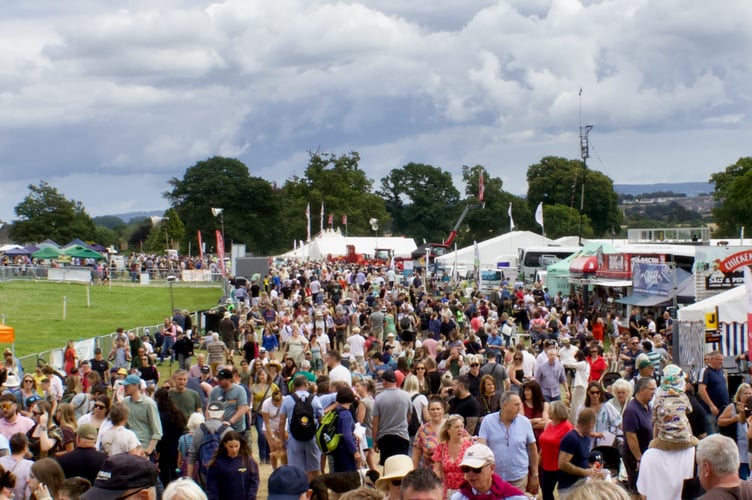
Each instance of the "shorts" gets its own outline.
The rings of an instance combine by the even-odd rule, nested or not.
[[[409,447],[409,441],[398,436],[394,435],[385,435],[377,440],[379,449],[380,457],[379,464],[383,466],[386,459],[392,456],[401,454],[408,455]]]
[[[321,467],[321,453],[314,439],[307,441],[298,441],[291,436],[288,436],[287,447],[288,465],[293,465],[307,472],[316,471],[320,471]]]

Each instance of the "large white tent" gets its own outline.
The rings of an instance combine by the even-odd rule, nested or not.
[[[497,263],[508,262],[515,268],[520,248],[551,245],[554,241],[538,234],[527,231],[513,231],[478,243],[480,266],[486,268],[497,269]],[[439,263],[446,267],[451,267],[455,262],[460,266],[474,266],[475,254],[474,245],[462,248],[438,258]]]
[[[721,344],[713,344],[711,348],[718,349],[726,356],[734,356],[748,351],[747,330],[746,293],[744,286],[739,286],[690,305],[678,310],[678,317],[679,323],[705,321],[705,314],[715,312],[717,307],[719,325],[721,333]]]
[[[356,253],[373,255],[376,249],[391,249],[396,256],[409,258],[411,254],[417,247],[413,239],[402,236],[398,237],[382,236],[354,237],[342,235],[339,229],[331,230],[326,229],[309,242],[300,244],[293,250],[279,256],[283,258],[293,258],[317,260],[324,258],[330,255],[334,257],[347,255],[347,245],[354,245]]]

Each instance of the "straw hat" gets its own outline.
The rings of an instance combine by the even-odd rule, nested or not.
[[[395,455],[386,459],[384,466],[384,474],[377,481],[375,485],[377,489],[384,491],[388,490],[392,479],[400,479],[402,478],[414,469],[412,458],[407,455]]]

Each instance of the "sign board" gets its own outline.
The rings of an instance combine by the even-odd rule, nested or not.
[[[743,268],[752,264],[752,247],[728,247],[697,247],[694,265],[694,274],[704,282],[705,290],[715,293],[740,286],[744,283]]]
[[[705,313],[705,322],[706,330],[718,330],[719,326],[718,321],[718,315],[716,310],[715,312]]]
[[[708,343],[716,343],[721,342],[721,335],[719,331],[707,331],[705,334],[705,342]]]
[[[665,297],[669,296],[674,286],[674,273],[669,264],[632,260],[633,277],[633,293]]]

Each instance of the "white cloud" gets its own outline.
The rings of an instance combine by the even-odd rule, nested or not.
[[[515,193],[525,192],[525,168],[548,154],[577,158],[579,118],[596,126],[591,135],[607,174],[617,182],[703,180],[749,152],[752,31],[752,11],[744,0],[705,3],[674,0],[601,1],[555,0],[481,0],[477,2],[373,0],[281,0],[273,2],[174,0],[128,2],[126,9],[106,3],[76,0],[64,4],[44,0],[9,5],[0,21],[0,164],[6,183],[0,190],[0,219],[9,219],[27,184],[43,179],[67,188],[94,213],[112,212],[111,207],[164,207],[165,181],[214,153],[241,158],[254,174],[280,182],[305,168],[309,148],[341,154],[356,149],[369,176],[376,180],[411,160],[448,168],[457,179],[462,165],[485,164]],[[93,174],[101,184],[137,186],[146,175],[159,189],[115,189],[102,198],[86,185]]]

